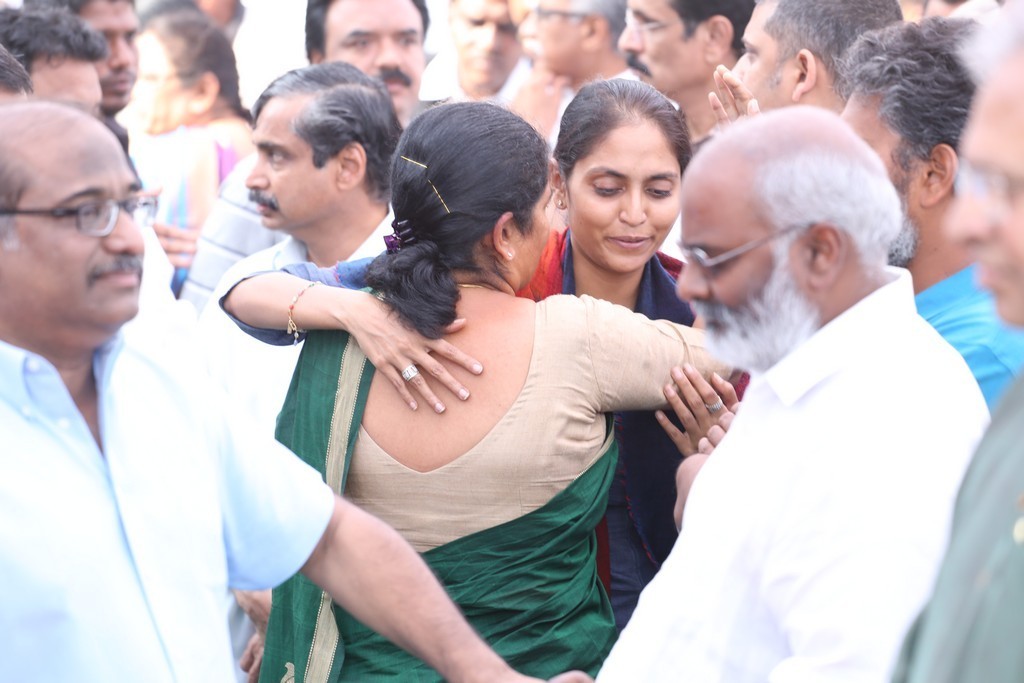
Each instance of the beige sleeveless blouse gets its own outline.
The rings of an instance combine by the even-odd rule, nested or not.
[[[511,520],[543,506],[598,459],[608,438],[604,413],[620,410],[648,410],[666,405],[662,391],[673,366],[688,362],[703,370],[725,370],[706,355],[703,331],[663,321],[652,321],[625,308],[592,298],[558,295],[537,303],[534,348],[525,384],[509,410],[474,447],[445,466],[425,473],[409,469],[384,452],[361,427],[357,438],[345,493],[349,500],[393,526],[420,552]]]

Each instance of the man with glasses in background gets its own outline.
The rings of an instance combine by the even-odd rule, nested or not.
[[[592,80],[618,78],[636,79],[618,48],[618,41],[625,26],[626,0],[541,0],[527,17],[528,27],[520,27],[535,37],[536,52],[530,77],[519,89],[511,108],[530,122],[548,139],[551,146],[556,142],[562,113],[582,86]]]
[[[203,370],[119,332],[138,311],[143,241],[133,217],[151,217],[153,200],[139,196],[139,184],[114,136],[95,119],[75,109],[50,102],[24,102],[0,106],[0,300],[0,421],[4,426],[0,484],[0,651],[5,679],[23,681],[146,681],[150,683],[228,681],[233,670],[222,602],[228,585],[246,590],[274,586],[299,570],[362,620],[427,661],[448,681],[527,683],[532,680],[514,673],[470,628],[422,560],[395,531],[333,494],[317,473],[274,440],[260,437],[215,392]],[[275,675],[305,676],[305,661]]]
[[[989,417],[980,391],[962,358],[916,313],[910,274],[886,266],[887,248],[902,224],[899,200],[880,159],[833,113],[802,106],[768,114],[716,135],[694,159],[682,182],[683,251],[689,261],[678,282],[678,292],[706,322],[708,349],[723,361],[752,372],[742,408],[689,491],[678,540],[662,569],[641,595],[637,608],[599,675],[598,683],[720,681],[731,683],[877,681],[888,676],[903,633],[926,598],[946,543],[950,513],[963,469]],[[702,394],[711,412],[718,397]]]

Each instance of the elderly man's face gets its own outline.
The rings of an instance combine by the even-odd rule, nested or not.
[[[344,61],[383,81],[389,90],[399,120],[406,126],[411,119],[419,102],[419,88],[425,64],[423,22],[421,15],[410,0],[336,0],[329,7],[325,20],[325,52],[318,61]]]
[[[580,46],[587,26],[583,23],[588,13],[577,10],[573,0],[540,0],[533,14],[533,27],[535,28],[539,53],[537,56],[542,58],[545,66],[555,74],[571,76],[575,73],[580,56]]]
[[[716,357],[735,366],[756,372],[766,371],[814,333],[819,326],[819,314],[797,286],[787,259],[777,259],[777,252],[787,253],[772,240],[718,266],[703,268],[691,259],[683,269],[677,284],[677,295],[690,304],[706,325],[709,349]],[[713,164],[704,164],[698,173],[687,173],[683,179],[682,243],[684,254],[696,248],[713,257],[777,232],[751,207],[751,197],[736,195],[751,183],[750,173],[741,158],[723,159],[720,153]]]
[[[459,84],[471,99],[483,99],[497,94],[505,83],[522,54],[517,38],[517,29],[511,18],[507,0],[453,0],[450,10],[450,21],[453,39],[458,57]]]
[[[107,41],[109,52],[107,59],[97,65],[103,95],[102,106],[103,113],[111,116],[122,110],[128,103],[137,76],[138,56],[134,41],[139,25],[133,4],[127,0],[92,0],[81,9],[79,16],[94,29],[103,34]]]
[[[978,91],[961,143],[962,164],[957,189],[957,198],[947,220],[947,229],[953,238],[967,246],[977,260],[980,284],[993,292],[1000,316],[1010,324],[1024,326],[1024,138],[1020,134],[1020,123],[1024,118],[1024,91],[1021,87],[1020,75],[1024,69],[1024,51],[1000,67],[991,80]]]
[[[18,301],[15,313],[25,311],[25,324],[47,332],[53,342],[97,348],[137,313],[144,240],[131,215],[121,210],[111,233],[103,238],[80,233],[75,216],[17,215],[14,219],[16,245],[0,249],[0,298]],[[14,208],[21,210],[65,208],[74,209],[89,203],[127,199],[138,190],[138,182],[115,138],[100,123],[82,116],[71,125],[44,120],[32,143],[32,153],[20,153],[19,171],[27,175],[28,186]]]

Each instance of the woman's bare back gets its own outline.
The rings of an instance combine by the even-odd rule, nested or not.
[[[468,354],[481,361],[485,369],[482,375],[474,375],[444,360],[440,361],[471,391],[471,398],[465,402],[449,401],[445,413],[437,414],[428,406],[422,405],[413,413],[384,377],[374,376],[362,425],[375,443],[405,467],[421,472],[436,470],[454,461],[482,440],[504,416],[519,396],[528,375],[534,348],[536,321],[536,303],[487,289],[463,288],[457,308],[459,317],[467,319],[465,328],[447,338]],[[435,393],[441,393],[439,384],[426,377]]]

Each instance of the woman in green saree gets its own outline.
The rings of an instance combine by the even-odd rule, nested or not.
[[[395,228],[388,250],[370,265],[365,283],[405,325],[427,338],[445,337],[488,368],[478,375],[453,362],[443,363],[457,386],[474,391],[474,398],[438,411],[416,410],[389,384],[390,365],[366,357],[383,358],[377,347],[388,335],[381,323],[381,302],[368,293],[320,285],[278,272],[240,282],[224,301],[227,311],[256,327],[324,330],[308,334],[278,425],[278,438],[323,473],[328,482],[355,503],[393,525],[424,556],[476,629],[515,669],[542,678],[573,668],[595,673],[616,637],[610,606],[596,573],[594,529],[603,515],[617,457],[609,413],[663,406],[661,381],[675,364],[690,363],[708,374],[716,367],[703,350],[703,332],[680,325],[652,321],[627,309],[588,297],[554,296],[537,303],[514,295],[531,281],[549,236],[546,208],[550,197],[546,142],[523,120],[501,108],[477,102],[440,106],[419,116],[402,136],[391,171]],[[299,575],[275,590],[261,680],[277,682],[290,671],[296,681],[436,681],[436,673],[356,622]],[[404,369],[404,379],[437,389],[441,386],[426,363]],[[338,284],[332,269],[321,275],[323,284]]]

